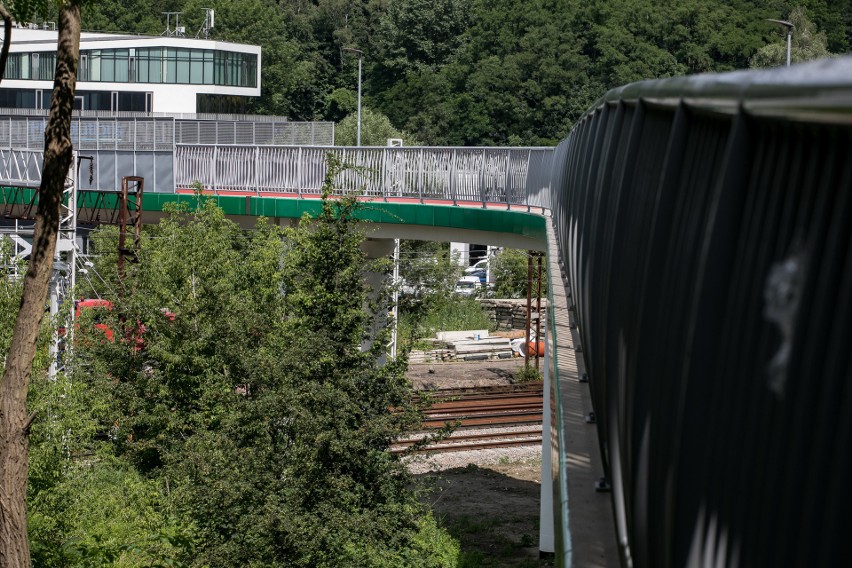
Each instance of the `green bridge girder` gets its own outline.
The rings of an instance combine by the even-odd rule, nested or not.
[[[546,239],[546,220],[544,216],[515,209],[471,207],[433,204],[376,201],[364,201],[358,213],[361,219],[382,226],[410,226],[428,229],[455,230],[471,233],[500,233],[517,237],[515,241],[528,244],[528,248],[543,250]],[[213,199],[225,214],[244,225],[253,223],[255,218],[264,217],[272,219],[301,219],[304,215],[317,216],[321,210],[320,199],[304,198],[219,195],[204,195],[209,199]],[[198,197],[188,194],[148,193],[143,196],[143,223],[155,223],[170,205],[178,203],[195,204]],[[31,188],[1,187],[0,192],[0,207],[7,218],[21,218],[21,212],[34,201],[36,190]],[[77,203],[79,222],[86,223],[87,213],[96,208],[116,210],[119,199],[117,193],[79,191]]]

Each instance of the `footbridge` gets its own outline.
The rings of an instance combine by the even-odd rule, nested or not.
[[[548,251],[549,289],[540,549],[555,554],[558,566],[692,567],[697,566],[851,566],[852,452],[852,156],[852,58],[816,62],[780,70],[703,75],[637,83],[610,91],[589,110],[557,148],[351,148],[238,145],[174,145],[170,160],[113,154],[113,163],[155,164],[170,182],[147,191],[139,210],[154,220],[167,202],[194,199],[193,187],[212,192],[232,217],[247,221],[262,215],[282,223],[315,209],[328,151],[353,167],[338,175],[338,187],[369,202],[364,215],[386,228],[420,227],[420,237],[476,230],[476,238],[519,238],[522,246]],[[18,149],[0,150],[5,214],[20,217],[34,198],[39,160]],[[87,181],[82,173],[77,213],[99,209],[84,201],[104,198]],[[121,172],[146,176],[142,167]]]

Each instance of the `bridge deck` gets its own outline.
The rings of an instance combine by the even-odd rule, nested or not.
[[[604,475],[596,427],[585,422],[585,415],[592,410],[592,403],[587,384],[578,382],[585,370],[585,364],[581,352],[574,351],[579,341],[576,330],[571,328],[573,317],[569,309],[570,299],[565,285],[566,279],[559,261],[558,244],[552,224],[548,222],[548,280],[551,286],[549,299],[551,330],[551,368],[552,376],[550,397],[553,402],[559,401],[550,423],[556,426],[552,432],[552,476],[554,484],[554,503],[557,513],[562,515],[562,522],[557,524],[557,552],[563,555],[559,565],[589,568],[607,568],[619,565],[611,497],[609,493],[596,493],[595,482]],[[565,450],[560,455],[556,448]]]

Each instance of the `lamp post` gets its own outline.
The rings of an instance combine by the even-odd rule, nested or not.
[[[348,47],[350,48],[342,48],[346,52],[358,54],[358,85],[357,108],[357,130],[356,145],[360,147],[361,143],[361,92],[362,62],[363,52],[359,49]]]
[[[767,20],[778,25],[786,28],[787,34],[787,50],[786,65],[788,68],[791,64],[791,40],[794,27],[794,24],[788,21],[772,19]]]

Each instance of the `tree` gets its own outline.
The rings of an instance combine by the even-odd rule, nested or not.
[[[43,314],[58,232],[60,203],[66,176],[72,161],[72,145],[70,137],[71,114],[73,106],[80,38],[80,11],[83,0],[65,0],[59,6],[57,60],[51,106],[45,136],[45,149],[32,251],[24,283],[24,288],[0,387],[0,497],[0,565],[14,567],[30,567],[26,506],[28,434],[34,415],[27,415],[26,402],[39,329]],[[12,4],[16,10],[33,9],[32,3]],[[9,38],[8,22],[5,40]]]
[[[362,106],[361,142],[362,146],[385,146],[389,138],[402,139],[405,145],[420,145],[419,141],[412,135],[404,131],[399,130],[393,126],[387,116],[381,113]],[[335,128],[335,144],[343,146],[355,146],[357,139],[357,112],[353,112],[344,118]]]
[[[388,260],[368,260],[360,247],[365,235],[355,213],[360,206],[354,199],[328,198],[338,166],[331,164],[321,214],[283,232],[265,221],[245,232],[228,220],[213,199],[198,196],[197,206],[172,210],[164,221],[148,230],[137,264],[129,267],[125,287],[135,293],[113,296],[114,308],[101,316],[115,331],[116,341],[91,342],[77,348],[76,382],[112,398],[102,417],[102,430],[118,458],[134,465],[138,473],[169,487],[170,507],[179,512],[180,526],[195,526],[199,544],[187,560],[197,566],[427,566],[434,554],[415,537],[422,531],[437,531],[408,488],[410,479],[398,457],[387,451],[393,440],[419,423],[420,415],[412,405],[405,358],[380,366],[386,347],[387,290],[367,287],[365,275],[388,274]],[[132,334],[144,326],[142,349]]]
[[[458,0],[402,0],[389,3],[387,10],[382,14],[376,40],[376,56],[369,75],[371,81],[383,90],[409,73],[419,68],[435,68],[448,62],[463,42],[470,17],[469,6]]]
[[[494,296],[500,298],[523,298],[527,297],[528,277],[528,266],[529,254],[525,251],[514,249],[506,249],[495,256],[492,269],[495,283]],[[542,271],[542,291],[546,290],[546,271]],[[533,262],[533,280],[534,286],[537,273],[537,262]],[[533,294],[537,293],[534,287]]]
[[[4,236],[0,236],[0,361],[4,362],[10,342],[15,319],[20,302],[20,298],[23,288],[21,279],[13,277],[14,275],[26,269],[23,263],[13,257],[12,252],[13,243]]]
[[[815,25],[807,18],[805,7],[796,7],[790,12],[789,20],[794,26],[791,44],[791,62],[795,63],[831,56],[827,48],[827,41],[825,33],[817,30]],[[785,65],[787,55],[786,28],[783,28],[782,41],[769,44],[759,49],[749,61],[751,68],[777,67]]]

